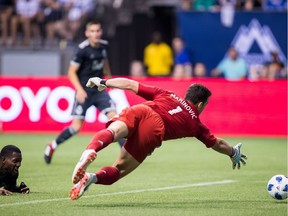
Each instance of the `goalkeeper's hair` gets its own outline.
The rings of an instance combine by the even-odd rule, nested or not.
[[[185,96],[185,100],[187,100],[194,104],[198,104],[196,103],[202,102],[204,103],[208,101],[208,99],[212,94],[210,90],[206,87],[200,84],[192,84],[188,89]]]
[[[3,147],[0,153],[0,157],[8,157],[12,156],[13,152],[20,153],[21,155],[21,152],[19,148],[13,145],[7,145]]]

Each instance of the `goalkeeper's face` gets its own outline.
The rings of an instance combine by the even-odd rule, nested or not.
[[[100,24],[93,24],[89,26],[88,26],[86,30],[85,34],[88,39],[90,43],[90,44],[95,45],[99,43],[101,39],[102,35],[102,29]]]
[[[6,157],[2,158],[2,161],[3,165],[2,169],[4,169],[5,173],[9,173],[14,175],[18,174],[18,171],[21,165],[22,160],[22,156],[21,153],[13,152],[12,154]]]

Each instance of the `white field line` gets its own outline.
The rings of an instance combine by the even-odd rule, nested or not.
[[[138,193],[156,191],[170,190],[175,189],[179,189],[193,187],[216,185],[227,184],[236,182],[238,181],[232,180],[222,180],[224,181],[206,182],[202,182],[198,183],[181,185],[158,188],[143,189],[137,190],[126,191],[109,193],[86,196],[85,195],[81,197],[81,199],[88,198],[117,195],[128,194]],[[6,204],[0,204],[0,208],[5,207],[34,204],[41,203],[55,202],[62,201],[70,200],[70,198],[66,197],[68,198],[57,198],[53,199],[37,200],[23,202],[19,202]],[[3,197],[3,195],[1,199],[5,198]]]

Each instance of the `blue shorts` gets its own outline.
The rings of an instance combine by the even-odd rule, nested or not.
[[[86,92],[88,95],[84,102],[85,103],[79,103],[76,99],[76,93],[74,99],[74,104],[72,110],[72,115],[74,118],[83,119],[84,119],[87,111],[89,107],[93,105],[105,115],[110,112],[116,112],[116,108],[115,105],[109,95],[106,91],[101,91],[103,92]]]

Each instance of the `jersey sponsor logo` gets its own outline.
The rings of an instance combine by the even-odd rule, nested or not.
[[[242,25],[240,27],[233,40],[231,44],[237,49],[241,57],[245,59],[248,64],[256,64],[260,65],[264,64],[268,60],[270,60],[270,51],[278,51],[279,57],[282,62],[286,62],[286,58],[271,30],[269,26],[263,25],[262,27],[257,19],[252,19],[248,26]]]
[[[185,109],[186,110],[188,111],[192,118],[192,119],[197,118],[196,114],[195,113],[189,104],[183,99],[174,94],[170,94],[170,98],[171,97],[178,101]]]
[[[94,60],[92,63],[92,68],[91,68],[93,71],[98,70],[102,70],[104,66],[104,61],[103,60],[99,61],[98,60]]]
[[[175,114],[183,111],[181,107],[179,106],[177,106],[177,108],[170,110],[167,112],[171,115],[174,115]]]

